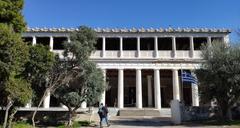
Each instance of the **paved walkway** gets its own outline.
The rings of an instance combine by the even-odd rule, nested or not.
[[[111,117],[110,121],[111,125],[109,128],[170,128],[174,127],[179,128],[192,128],[190,127],[199,128],[237,128],[237,126],[211,126],[196,124],[178,125],[177,126],[172,124],[170,120],[170,118],[158,117],[123,117],[113,116],[115,117]],[[104,128],[107,128],[106,124],[105,126],[104,124]],[[99,126],[96,126],[96,128],[99,128]]]

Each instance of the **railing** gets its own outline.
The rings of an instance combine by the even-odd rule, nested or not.
[[[123,51],[123,53],[122,57],[127,58],[136,58],[137,56],[137,51],[133,50],[135,51],[129,51],[131,50],[127,51]]]
[[[141,50],[140,53],[140,58],[153,58],[154,56],[154,51]]]
[[[98,50],[97,50],[91,54],[91,58],[100,58],[101,56],[102,51]]]
[[[195,50],[194,53],[194,58],[197,59],[201,59],[202,57],[202,52],[199,50]]]
[[[132,50],[126,51],[128,50],[122,51],[122,56],[120,57],[120,51],[108,50],[105,51],[105,56],[104,58],[138,58],[137,52],[137,50]],[[158,51],[158,58],[168,59],[173,58],[173,54],[171,50],[166,50],[164,51]],[[176,53],[176,57],[174,57],[178,59],[181,58],[191,58],[189,50],[177,50]],[[140,56],[139,58],[155,58],[154,51],[141,50],[140,52]],[[97,50],[91,54],[91,58],[102,58],[102,52],[101,50]],[[202,58],[201,54],[202,54],[200,50],[195,50],[194,53],[193,59],[200,59]],[[63,54],[62,56],[63,50],[54,50],[52,51],[60,56],[60,58],[63,58]]]
[[[53,50],[53,53],[58,54],[60,58],[63,58],[63,54],[64,50]]]
[[[119,51],[107,50],[105,52],[105,57],[108,58],[118,58],[119,56]]]
[[[172,58],[172,50],[167,50],[163,51],[158,51],[158,54],[159,58]]]
[[[190,51],[188,50],[184,50],[180,51],[182,50],[177,50],[176,53],[176,58],[190,58]]]

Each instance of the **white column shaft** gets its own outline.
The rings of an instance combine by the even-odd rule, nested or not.
[[[194,40],[192,36],[190,38],[190,57],[192,57],[193,59],[194,55]]]
[[[152,83],[151,78],[153,78],[149,75],[148,77],[147,75],[147,80],[148,94],[148,106],[151,107],[153,103],[152,102]]]
[[[157,59],[158,55],[158,37],[154,37],[154,50],[155,56]]]
[[[67,38],[67,42],[70,43],[71,41],[69,35]]]
[[[140,37],[137,37],[137,57],[141,57],[140,50]]]
[[[103,39],[102,46],[102,57],[105,57],[105,53],[106,43],[106,38],[104,37],[101,38]]]
[[[30,101],[25,105],[25,108],[31,108],[31,106],[32,100],[28,100]]]
[[[209,35],[207,38],[207,43],[208,47],[211,47],[212,43],[211,42],[211,37]]]
[[[136,72],[136,107],[138,108],[142,108],[142,74],[140,69],[137,69]]]
[[[36,45],[36,36],[31,37],[33,38],[32,45]]]
[[[123,69],[119,69],[118,72],[118,108],[123,108],[124,103],[124,99],[123,101],[124,97],[124,73]]]
[[[199,106],[199,96],[198,89],[198,85],[194,83],[191,84],[192,92],[192,106]],[[193,74],[195,76],[194,72],[191,72],[191,74]]]
[[[81,108],[84,108],[82,109],[87,108],[87,102],[85,101],[84,100],[81,104]]]
[[[161,98],[160,83],[160,74],[159,69],[155,69],[154,72],[154,91],[155,95],[154,93],[155,97],[155,108],[157,109],[161,109]]]
[[[124,38],[120,37],[120,52],[119,50],[120,54],[119,52],[121,58],[122,56],[123,58],[123,39]]]
[[[102,104],[105,105],[105,97],[106,93],[105,87],[104,89],[104,90],[102,94],[100,103],[104,103]],[[104,80],[104,87],[106,86],[106,70],[104,69],[102,69]]]
[[[50,44],[49,48],[50,46],[50,51],[53,51],[53,42],[54,44],[53,36],[50,36]]]
[[[192,106],[199,106],[199,98],[198,89],[198,85],[193,83],[191,84],[192,90]]]
[[[179,83],[178,70],[177,69],[173,69],[172,71],[173,75],[173,96],[174,100],[179,100],[180,102],[180,90]]]
[[[175,58],[176,56],[176,37],[172,37],[172,57]]]
[[[47,91],[46,97],[45,98],[43,102],[43,108],[49,108],[50,106],[50,91]]]

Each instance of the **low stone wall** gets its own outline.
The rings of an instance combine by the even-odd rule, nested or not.
[[[203,106],[199,107],[193,106],[187,106],[181,105],[181,109],[182,121],[197,121],[202,120],[215,119],[217,117],[218,109],[217,107]]]

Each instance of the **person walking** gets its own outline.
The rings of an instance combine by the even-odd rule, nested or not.
[[[103,103],[101,103],[98,110],[98,114],[100,119],[100,128],[104,127],[102,125],[103,120],[105,120],[106,123],[109,128],[110,125],[108,119],[108,110],[107,106],[104,106]]]

